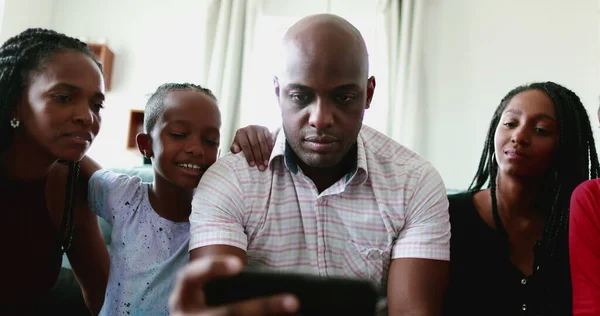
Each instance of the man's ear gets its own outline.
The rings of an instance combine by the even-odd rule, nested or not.
[[[376,84],[376,81],[374,76],[372,76],[368,79],[367,88],[367,98],[365,108],[366,109],[370,108],[370,105],[373,97]]]
[[[153,156],[152,143],[149,135],[144,133],[140,133],[136,135],[136,140],[138,148],[140,152],[144,157],[148,158],[152,158]]]
[[[273,83],[275,91],[277,97],[278,99],[280,95],[280,91],[279,80],[277,76],[274,76],[273,79]]]

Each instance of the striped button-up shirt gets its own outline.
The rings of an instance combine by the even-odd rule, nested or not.
[[[249,267],[304,273],[316,275],[357,277],[373,281],[384,296],[386,292],[387,276],[391,260],[398,258],[417,258],[449,260],[450,228],[447,197],[442,179],[429,162],[381,133],[367,126],[363,126],[357,138],[357,159],[354,169],[320,194],[314,184],[295,163],[283,131],[279,132],[269,162],[269,167],[265,172],[249,166],[242,153],[221,158],[205,173],[194,195],[192,203],[190,249],[213,245],[228,245],[246,250]]]

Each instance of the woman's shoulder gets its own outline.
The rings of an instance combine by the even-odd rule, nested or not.
[[[477,192],[468,191],[464,191],[462,192],[454,193],[448,195],[448,198],[450,206],[450,212],[454,209],[460,208],[469,207],[469,206],[474,207],[473,199],[473,195]]]
[[[466,191],[462,192],[448,195],[449,205],[449,211],[451,223],[453,227],[464,226],[470,226],[480,222],[479,216],[477,211],[475,202],[474,197],[477,193],[477,191]]]
[[[600,179],[593,179],[582,182],[575,189],[572,194],[573,197],[585,196],[590,197],[597,197],[600,192]]]
[[[576,187],[571,195],[570,210],[571,222],[577,222],[577,219],[581,217],[588,220],[593,219],[600,223],[600,179],[591,179],[583,182]]]

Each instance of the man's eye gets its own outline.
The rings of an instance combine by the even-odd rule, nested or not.
[[[308,95],[304,94],[294,93],[295,94],[291,94],[290,97],[294,102],[302,104],[308,102],[309,98]]]

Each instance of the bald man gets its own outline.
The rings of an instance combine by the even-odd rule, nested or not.
[[[242,153],[223,157],[206,172],[195,193],[192,205],[190,250],[192,260],[211,255],[234,255],[253,268],[304,273],[325,276],[342,276],[371,280],[383,296],[387,296],[389,315],[439,315],[444,291],[448,283],[450,227],[446,194],[440,175],[427,161],[396,142],[362,123],[365,110],[370,107],[376,84],[374,77],[369,77],[367,48],[359,31],[347,21],[337,16],[323,14],[305,17],[291,27],[284,38],[281,69],[274,79],[274,86],[281,110],[283,129],[279,131],[265,172],[249,166]]]

